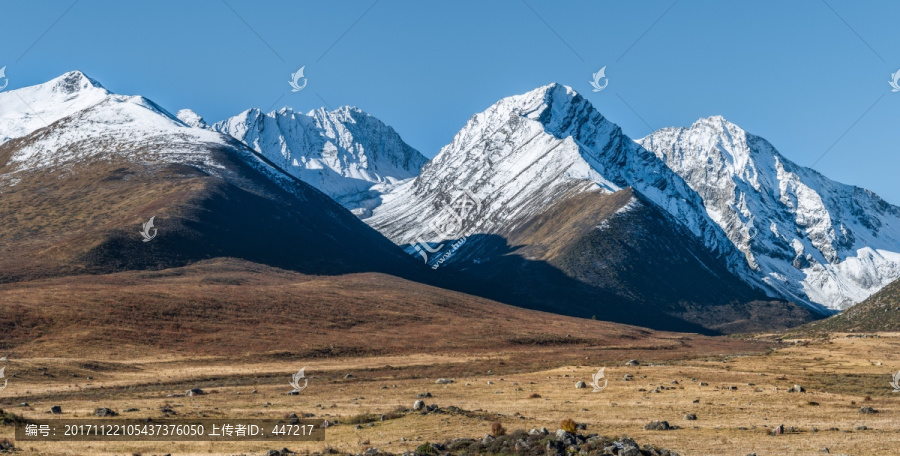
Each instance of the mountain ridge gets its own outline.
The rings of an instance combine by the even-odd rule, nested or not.
[[[696,121],[688,128],[665,128],[636,141],[655,154],[690,184],[702,197],[708,213],[743,253],[749,266],[771,286],[790,299],[816,303],[839,311],[860,301],[900,276],[900,209],[889,204],[870,191],[832,181],[817,171],[797,165],[785,157],[765,139],[751,134],[720,116],[713,116]]]
[[[344,106],[332,111],[321,108],[303,114],[287,108],[265,113],[255,108],[247,110],[233,117],[213,124],[210,129],[227,134],[241,141],[276,164],[279,168],[324,192],[358,215],[365,216],[380,202],[380,195],[398,182],[416,176],[427,159],[409,145],[392,128],[356,107]]]
[[[394,188],[365,221],[433,267],[494,279],[496,289],[508,291],[487,295],[494,299],[557,312],[608,319],[660,328],[660,317],[683,321],[682,330],[720,330],[716,315],[730,314],[743,304],[767,301],[764,291],[738,279],[729,268],[741,268],[744,260],[702,208],[701,197],[651,152],[640,147],[571,88],[553,83],[522,95],[508,96],[472,117],[436,157],[423,167],[421,175]],[[702,283],[723,293],[708,295],[681,284]],[[704,239],[717,239],[716,249],[704,249]],[[801,321],[815,317],[801,310]],[[633,198],[621,198],[630,191]]]
[[[5,282],[83,273],[108,273],[134,269],[164,269],[216,257],[233,257],[308,273],[330,274],[376,271],[414,277],[416,266],[413,260],[326,195],[279,169],[234,138],[211,130],[190,127],[154,102],[143,97],[108,93],[100,100],[91,99],[87,107],[0,145],[0,212],[6,215],[0,234],[0,250],[6,252],[0,264],[0,280]],[[138,235],[139,226],[153,216],[160,235],[145,244]],[[80,72],[66,75],[86,80]]]

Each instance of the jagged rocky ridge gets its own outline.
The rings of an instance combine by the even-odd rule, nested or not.
[[[405,143],[392,128],[357,108],[344,106],[331,112],[322,108],[303,114],[286,108],[266,114],[257,109],[250,109],[236,116],[214,124],[211,129],[231,135],[254,149],[287,173],[308,183],[336,200],[357,215],[369,216],[372,208],[381,203],[380,195],[400,181],[416,176],[427,159],[416,150]]]
[[[493,283],[481,292],[492,298],[551,311],[671,329],[730,331],[765,328],[778,319],[798,323],[812,316],[784,303],[764,312],[767,291],[774,295],[762,281],[746,283],[735,274],[753,275],[742,254],[707,214],[700,196],[659,158],[630,139],[569,87],[553,84],[522,95],[505,98],[473,118],[436,157],[424,167],[421,175],[388,192],[367,222],[434,268],[450,268]],[[747,323],[740,329],[728,325],[738,320]],[[683,322],[684,326],[667,326],[666,320]]]
[[[742,251],[746,262],[753,270],[751,281],[759,277],[781,296],[799,302],[813,303],[837,310],[842,310],[863,300],[900,276],[900,208],[889,204],[870,191],[832,181],[811,169],[799,166],[784,157],[768,142],[717,116],[699,120],[689,128],[665,128],[639,140],[640,144],[653,152],[688,183],[702,198],[707,214],[725,233],[730,242]]]

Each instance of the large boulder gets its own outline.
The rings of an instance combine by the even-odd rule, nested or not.
[[[644,426],[644,430],[665,431],[672,429],[672,428],[667,421],[653,421]]]

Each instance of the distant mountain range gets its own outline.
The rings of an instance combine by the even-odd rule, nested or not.
[[[858,303],[900,277],[900,210],[864,189],[839,184],[787,160],[767,142],[718,117],[702,119],[689,128],[666,128],[635,142],[571,88],[556,83],[501,100],[477,115],[430,162],[380,120],[353,107],[299,113],[284,109],[266,114],[254,108],[212,125],[188,109],[174,115],[144,97],[115,95],[78,71],[41,85],[0,93],[0,245],[0,280],[7,282],[50,276],[178,267],[208,258],[233,257],[307,273],[335,274],[369,271],[391,274],[524,307],[666,329],[711,332],[764,330],[801,324]],[[140,225],[154,215],[159,236],[146,244],[140,241]]]
[[[85,273],[105,273],[137,269],[164,269],[216,257],[234,257],[307,273],[324,274],[373,271],[402,275],[414,269],[414,260],[327,196],[285,172],[234,138],[217,132],[189,126],[153,102],[142,97],[111,94],[98,83],[77,71],[37,86],[0,93],[0,137],[8,138],[0,146],[0,252],[0,282]],[[158,234],[151,242],[141,242],[140,227],[152,217]]]
[[[494,233],[509,241],[520,241],[516,234],[530,225],[528,221],[574,194],[592,193],[609,194],[628,188],[675,219],[676,223],[706,246],[704,250],[741,281],[771,297],[801,303],[818,312],[848,308],[900,276],[900,208],[892,206],[868,190],[836,183],[816,172],[788,161],[767,142],[716,116],[698,121],[690,129],[666,128],[634,142],[570,88],[555,84],[522,95],[506,98],[471,119],[464,129],[426,166],[419,177],[388,192],[367,222],[414,254],[420,230],[444,216],[453,188],[466,188],[483,201],[481,213],[471,215],[479,234]],[[455,254],[449,263],[484,262],[478,244],[469,242],[463,254]],[[597,261],[587,269],[595,271],[609,266]],[[544,245],[546,241],[531,238],[530,242]]]
[[[377,119],[354,107],[343,107],[330,112],[320,108],[303,115],[286,108],[266,114],[256,109],[250,109],[236,116],[214,124],[211,129],[228,134],[240,140],[258,152],[284,171],[312,185],[336,200],[357,215],[368,216],[373,208],[380,204],[380,195],[398,182],[417,176],[427,159],[416,150],[405,143],[394,130]]]

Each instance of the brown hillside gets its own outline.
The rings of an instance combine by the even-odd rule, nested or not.
[[[681,351],[690,346],[712,350],[721,344],[743,343],[693,335],[661,333],[625,325],[554,315],[510,306],[385,275],[372,273],[335,276],[312,276],[232,259],[218,259],[160,271],[131,271],[107,275],[67,277],[0,285],[0,347],[24,357],[75,356],[79,358],[96,355],[119,357],[165,353],[192,355],[238,355],[281,352],[283,356],[308,357],[495,350],[533,345],[565,347],[570,344],[588,345],[600,348],[677,349]]]

